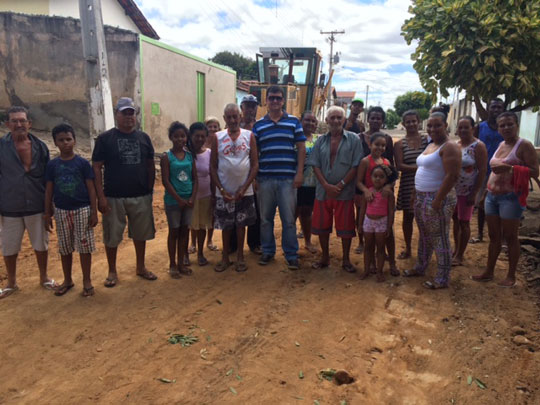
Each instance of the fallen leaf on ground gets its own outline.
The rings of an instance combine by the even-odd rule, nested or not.
[[[230,369],[226,372],[226,376],[230,376],[233,372],[234,371],[232,367],[231,369]]]
[[[344,334],[340,339],[339,342],[342,342],[346,337]]]
[[[166,340],[171,344],[181,344],[182,347],[187,347],[199,341],[198,337],[197,336],[178,334],[173,334]]]
[[[295,344],[298,348],[300,345],[301,344],[297,341],[295,341]]]
[[[164,383],[175,383],[176,381],[176,379],[172,380],[165,378],[158,378],[158,380]]]
[[[471,385],[473,380],[472,376],[469,375],[467,378],[467,384],[470,385]]]
[[[334,376],[335,375],[337,371],[334,369],[328,368],[320,371],[319,374],[321,377],[329,381],[332,381]]]
[[[303,379],[304,378],[304,374],[303,371],[299,371],[298,375],[299,379]]]
[[[222,301],[220,299],[216,299],[216,302],[220,305],[222,305]]]
[[[478,387],[482,389],[487,389],[487,388],[486,384],[482,382],[482,381],[477,378],[475,378],[475,382]]]
[[[230,391],[235,395],[237,395],[237,391],[232,387],[229,387]]]

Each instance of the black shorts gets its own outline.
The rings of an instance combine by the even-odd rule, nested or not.
[[[316,191],[316,187],[300,187],[297,191],[297,206],[300,207],[306,206],[309,207],[313,207],[314,205]]]
[[[239,201],[226,201],[221,197],[217,197],[214,212],[214,228],[222,230],[230,230],[236,227],[243,227],[253,225],[256,221],[257,216],[254,195],[245,196]]]

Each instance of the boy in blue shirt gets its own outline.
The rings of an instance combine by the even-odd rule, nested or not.
[[[53,141],[60,151],[60,156],[52,160],[47,164],[45,178],[46,178],[45,211],[44,217],[46,229],[50,232],[53,227],[51,218],[54,214],[57,230],[58,242],[64,276],[64,281],[54,293],[58,296],[65,295],[74,285],[72,278],[72,254],[75,249],[79,253],[83,277],[83,290],[82,295],[86,297],[94,295],[94,289],[91,282],[91,255],[95,250],[95,243],[93,229],[97,224],[97,205],[93,171],[88,161],[74,153],[75,135],[73,128],[66,124],[61,124],[52,129]]]

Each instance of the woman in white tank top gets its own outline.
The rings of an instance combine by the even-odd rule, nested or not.
[[[461,165],[461,153],[457,145],[448,141],[446,114],[437,112],[429,117],[427,127],[429,135],[433,141],[417,159],[418,169],[415,176],[415,191],[414,214],[419,230],[418,256],[416,265],[413,270],[407,270],[403,273],[405,277],[424,276],[434,250],[437,257],[438,269],[433,281],[427,281],[423,284],[426,288],[435,289],[448,287],[452,258],[449,231],[450,222],[456,203],[456,197],[453,188],[459,177]]]

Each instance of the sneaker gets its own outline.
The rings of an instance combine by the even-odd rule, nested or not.
[[[266,265],[275,258],[273,257],[275,256],[268,254],[262,254],[262,255],[258,262],[261,265]]]
[[[297,259],[293,259],[288,261],[287,260],[288,268],[288,269],[293,270],[298,270],[299,268],[299,263]]]

